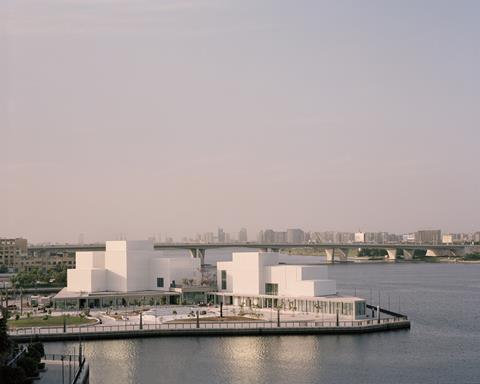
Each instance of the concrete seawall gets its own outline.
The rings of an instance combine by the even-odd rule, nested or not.
[[[161,337],[221,336],[266,336],[289,335],[330,335],[353,334],[361,334],[410,329],[410,320],[402,320],[395,322],[357,326],[341,327],[286,327],[232,328],[192,328],[132,330],[121,331],[101,332],[64,333],[46,334],[38,334],[34,337],[43,342],[56,341],[78,341],[80,337],[83,340],[125,339],[134,338]],[[10,335],[12,339],[18,342],[27,342],[31,340],[33,335]]]

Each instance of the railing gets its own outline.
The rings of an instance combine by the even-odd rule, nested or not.
[[[19,350],[13,356],[9,356],[7,359],[6,365],[10,367],[15,367],[18,360],[23,356],[24,356],[27,351],[27,348],[23,347],[25,346],[20,345]]]
[[[66,334],[79,334],[121,332],[140,331],[200,329],[260,329],[283,328],[338,328],[367,327],[380,324],[400,323],[407,320],[405,317],[388,317],[380,319],[372,318],[361,320],[339,321],[334,320],[322,321],[311,320],[287,321],[232,321],[201,321],[198,323],[194,321],[184,322],[177,322],[157,324],[144,324],[141,327],[139,324],[111,325],[75,326],[70,326],[66,328],[65,333],[63,327],[49,327],[19,328],[9,330],[9,334],[13,336],[30,335]]]
[[[408,318],[407,316],[390,310],[385,308],[374,306],[375,305],[366,304],[366,308],[375,311],[380,310],[380,312],[393,317],[403,318],[403,319],[407,320]]]
[[[62,361],[62,382],[65,383],[66,382],[72,384],[76,383],[81,372],[84,367],[85,363],[85,357],[77,355],[53,354],[45,354],[44,360],[49,361]],[[73,372],[71,371],[73,366]]]

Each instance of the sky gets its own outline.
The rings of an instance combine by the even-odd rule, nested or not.
[[[52,0],[37,1],[7,0],[0,4],[0,237],[23,236],[31,242],[76,242],[82,232],[86,242],[114,239],[122,232],[130,239],[141,239],[154,235],[181,237],[223,228],[230,233],[246,226],[252,239],[260,228],[284,229],[411,232],[417,229],[439,228],[446,232],[471,232],[480,230],[480,43],[480,2],[475,0],[256,1]]]

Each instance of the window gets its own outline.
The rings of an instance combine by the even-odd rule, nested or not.
[[[266,283],[265,286],[265,294],[268,295],[278,295],[278,284],[270,283]]]
[[[159,287],[163,288],[164,286],[164,278],[160,277],[157,277],[157,287]]]
[[[227,288],[227,272],[226,270],[222,270],[221,273],[221,288],[222,290],[226,290]]]
[[[365,314],[365,302],[363,301],[359,301],[355,302],[355,312],[356,316],[364,316]]]

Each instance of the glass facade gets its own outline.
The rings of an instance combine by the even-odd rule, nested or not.
[[[292,297],[279,297],[274,293],[277,288],[274,284],[265,284],[266,295],[271,295],[277,297],[247,296],[234,296],[234,305],[245,306],[249,308],[273,308],[295,312],[313,313],[334,315],[338,313],[339,315],[357,318],[365,316],[365,301],[361,301],[348,300],[344,301],[338,300],[320,300],[315,298],[309,299],[299,299]]]
[[[265,294],[268,295],[278,295],[278,284],[272,283],[266,283],[265,286]]]
[[[227,274],[226,270],[222,270],[221,273],[221,288],[222,290],[226,290],[227,288]]]
[[[366,312],[366,307],[365,302],[361,302],[357,301],[356,303],[355,301],[355,310],[356,316],[364,316]]]

